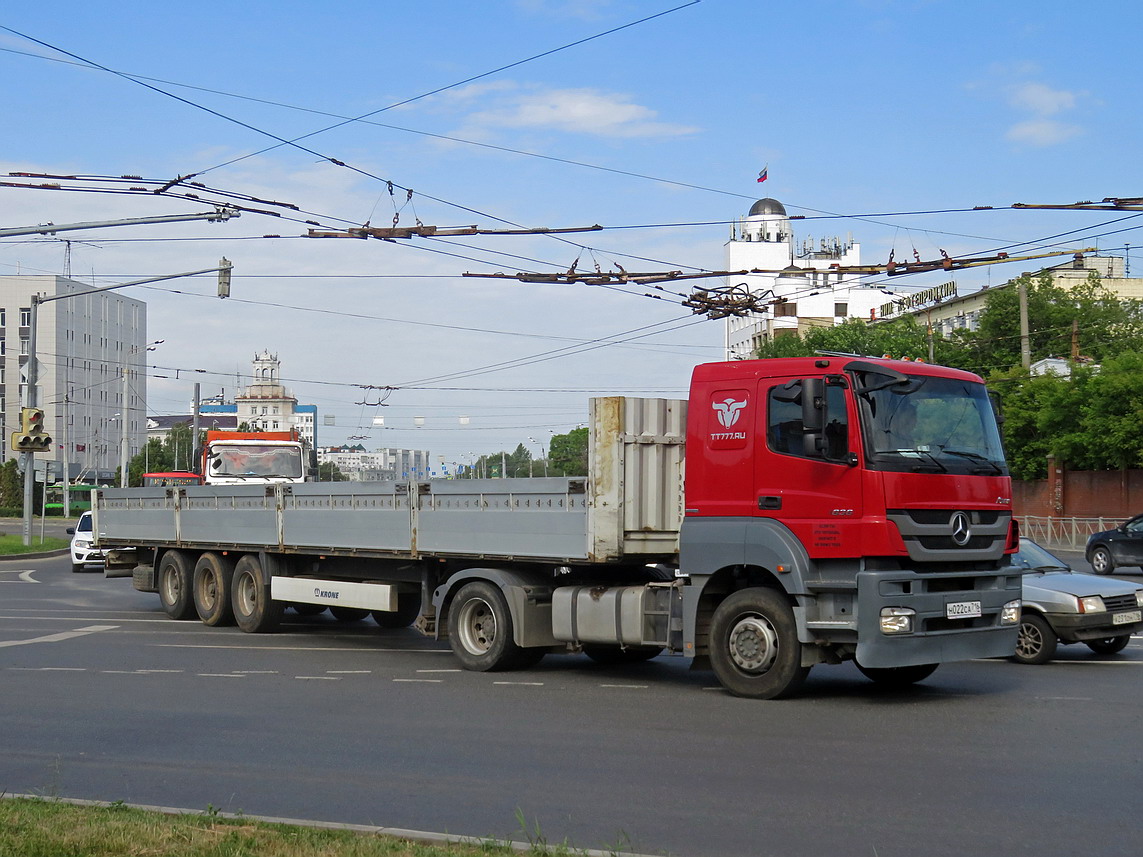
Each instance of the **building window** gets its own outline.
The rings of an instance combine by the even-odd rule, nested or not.
[[[797,303],[782,300],[775,303],[774,308],[774,313],[775,317],[797,317]]]
[[[30,327],[31,323],[31,308],[20,308],[20,327]]]
[[[834,307],[834,317],[844,317],[848,315],[848,304],[841,302],[835,302]]]

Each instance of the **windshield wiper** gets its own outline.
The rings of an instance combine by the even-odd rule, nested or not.
[[[961,457],[989,466],[994,474],[1003,474],[1002,468],[992,460],[976,452],[944,448],[940,451],[945,454]]]

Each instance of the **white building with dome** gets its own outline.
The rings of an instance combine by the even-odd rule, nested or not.
[[[743,286],[767,305],[763,311],[743,317],[728,317],[725,332],[725,352],[727,360],[750,359],[762,344],[775,337],[823,326],[832,326],[852,317],[871,318],[871,313],[896,296],[881,284],[862,285],[859,275],[839,273],[830,267],[860,265],[860,245],[849,235],[843,240],[838,237],[806,238],[796,242],[786,208],[776,199],[766,197],[755,202],[746,216],[732,223],[730,238],[726,245],[726,271],[759,269],[776,273],[734,275],[726,280],[727,287]]]

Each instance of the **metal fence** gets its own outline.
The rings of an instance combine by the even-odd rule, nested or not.
[[[1096,518],[1021,516],[1016,516],[1020,526],[1021,534],[1049,548],[1076,550],[1083,550],[1090,534],[1114,528],[1122,523],[1122,519],[1100,517]]]

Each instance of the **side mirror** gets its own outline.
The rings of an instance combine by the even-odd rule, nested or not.
[[[820,378],[803,379],[801,401],[803,432],[803,454],[812,457],[821,457],[824,447],[824,427],[828,420],[824,380]]]

